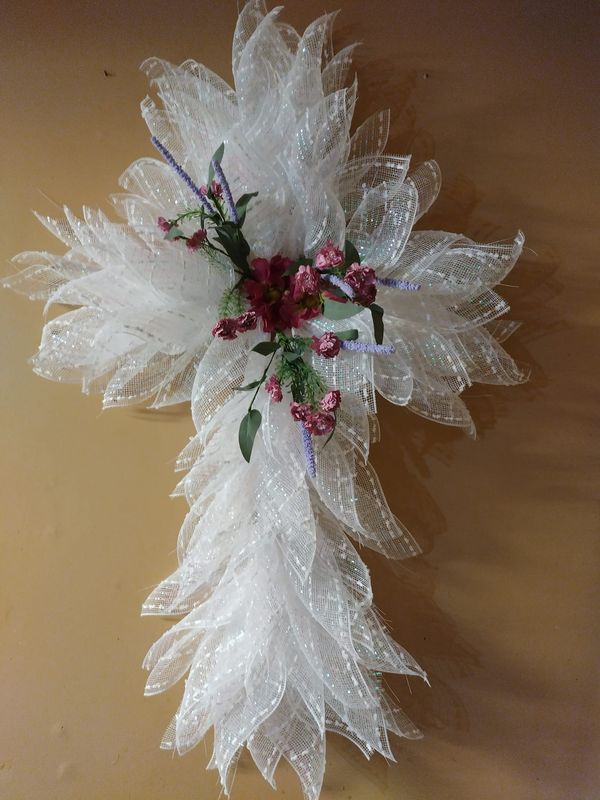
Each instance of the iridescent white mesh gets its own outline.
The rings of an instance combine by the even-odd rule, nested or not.
[[[472,420],[459,394],[474,381],[502,384],[520,383],[524,376],[500,345],[517,325],[497,320],[509,307],[493,290],[515,264],[524,242],[521,234],[510,244],[481,245],[454,233],[411,230],[435,199],[440,187],[439,168],[431,161],[409,172],[410,158],[383,154],[389,127],[389,112],[376,113],[350,135],[357,86],[346,86],[352,46],[334,56],[331,45],[332,14],[314,21],[302,36],[278,21],[280,9],[268,13],[261,0],[253,0],[241,11],[233,42],[234,90],[205,67],[190,60],[178,67],[153,58],[143,64],[162,105],[146,97],[141,111],[150,130],[198,184],[216,147],[225,141],[224,168],[235,196],[258,190],[243,228],[254,256],[314,254],[328,239],[341,246],[348,238],[380,276],[419,283],[420,292],[380,287],[377,300],[385,310],[385,342],[395,344],[394,356],[342,351],[337,359],[311,358],[329,386],[343,390],[337,433],[326,447],[316,445],[317,478],[307,476],[297,427],[285,405],[268,404],[264,391],[258,398],[263,421],[249,466],[240,456],[236,431],[249,399],[234,389],[260,375],[265,360],[249,350],[262,336],[253,332],[228,343],[210,336],[223,290],[234,282],[232,267],[164,239],[155,222],[158,216],[172,218],[197,204],[196,198],[169,166],[150,157],[137,160],[120,178],[125,193],[112,197],[123,223],[86,208],[81,221],[65,208],[65,220],[39,218],[69,249],[64,256],[29,251],[14,259],[23,268],[5,283],[34,299],[75,307],[45,325],[34,371],[53,380],[81,383],[84,392],[102,391],[105,407],[148,401],[155,407],[190,400],[197,433],[177,461],[186,474],[175,492],[186,497],[190,508],[178,540],[179,568],[148,597],[142,613],[183,616],[151,649],[146,658],[148,694],[164,691],[187,673],[182,703],[162,743],[184,753],[214,727],[213,765],[228,793],[238,754],[245,746],[269,783],[282,757],[298,772],[307,799],[319,796],[325,764],[325,730],[344,734],[368,756],[376,750],[393,759],[387,733],[414,738],[420,733],[383,694],[377,674],[386,671],[426,677],[421,667],[390,638],[374,610],[369,573],[350,539],[398,559],[416,554],[419,547],[390,511],[367,457],[377,431],[375,393],[435,421],[472,430]],[[303,336],[349,327],[320,317],[302,328]],[[372,341],[371,317],[366,310],[351,320],[363,341]]]

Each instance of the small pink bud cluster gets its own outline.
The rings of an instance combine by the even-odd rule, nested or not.
[[[281,402],[282,398],[283,398],[282,389],[280,382],[275,375],[271,375],[268,379],[265,384],[265,390],[270,394],[272,402]]]
[[[332,240],[328,240],[324,246],[316,253],[314,263],[315,267],[320,270],[335,268],[342,266],[344,262],[344,254],[342,250],[333,244]]]
[[[217,181],[213,180],[210,187],[210,191],[213,196],[218,198],[222,197],[223,192],[221,184]],[[203,183],[199,188],[201,193],[205,196],[209,193],[208,187]]]
[[[349,285],[354,293],[354,301],[362,305],[367,306],[373,303],[376,297],[377,290],[376,281],[376,273],[371,267],[365,266],[364,267],[357,263],[353,263],[348,269],[343,279],[345,283]]]
[[[356,262],[346,268],[345,274],[341,280],[351,288],[353,293],[353,301],[362,305],[367,306],[374,302],[376,295],[376,272],[370,267],[361,265]],[[344,253],[330,239],[315,255],[314,266],[320,270],[335,270],[344,266]],[[332,299],[341,300],[337,297]],[[341,272],[336,275],[340,277]],[[342,302],[347,302],[343,298]]]
[[[309,404],[294,402],[290,405],[290,413],[295,420],[302,423],[305,429],[312,435],[326,435],[331,433],[335,426],[335,418],[332,413],[338,409],[341,403],[341,393],[337,390],[330,390],[324,396],[319,403],[320,409],[315,411]]]
[[[196,231],[192,236],[187,239],[186,244],[187,248],[191,250],[197,250],[203,246],[207,239],[207,231],[201,228]]]
[[[312,339],[311,349],[319,355],[325,358],[332,358],[338,355],[341,348],[341,340],[332,332],[327,332],[320,337],[313,336]]]
[[[187,248],[194,251],[199,249],[204,245],[207,240],[208,234],[206,230],[202,228],[194,232],[191,237],[187,237],[183,234],[171,237],[175,239],[185,239]],[[168,234],[172,229],[176,227],[176,223],[161,216],[157,220],[157,224],[160,230]]]
[[[247,332],[256,328],[257,322],[256,314],[252,311],[248,311],[234,318],[223,318],[216,323],[212,330],[212,336],[220,338],[230,340],[237,338],[237,334]]]

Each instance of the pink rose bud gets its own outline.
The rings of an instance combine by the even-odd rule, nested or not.
[[[319,338],[313,336],[312,340],[311,349],[323,357],[328,358],[333,358],[339,353],[341,346],[341,341],[333,332],[327,332]]]
[[[211,191],[214,197],[221,197],[222,195],[222,189],[221,185],[218,181],[214,180],[211,183]]]
[[[196,250],[203,246],[207,238],[207,231],[204,229],[198,229],[186,242],[186,246],[191,250]]]
[[[265,390],[270,394],[272,402],[281,402],[283,396],[282,391],[281,385],[279,381],[276,376],[272,375],[268,379],[265,384]]]
[[[168,233],[174,225],[170,221],[161,216],[159,216],[157,222],[158,227],[164,232]]]
[[[200,185],[199,190],[202,195],[207,195],[208,193],[208,188],[205,184],[201,184],[203,185]]]
[[[375,300],[377,291],[376,282],[376,272],[370,267],[361,265],[354,263],[349,268],[344,276],[344,280],[352,289],[354,293],[354,300],[363,305],[369,305]]]
[[[305,403],[292,402],[290,406],[290,412],[292,416],[295,420],[304,422],[307,418],[311,415],[312,411],[309,405]]]
[[[220,338],[230,340],[237,338],[237,324],[235,319],[229,318],[225,318],[218,321],[212,330],[212,336]]]
[[[320,276],[317,270],[310,266],[306,265],[301,265],[293,277],[293,290],[292,294],[294,302],[298,302],[308,297],[314,297],[319,294],[320,282]]]
[[[335,421],[334,417],[327,413],[320,411],[311,414],[304,422],[304,427],[313,435],[326,435],[332,432],[335,426]]]
[[[341,403],[341,394],[339,390],[329,390],[320,401],[320,407],[323,411],[327,412],[331,412],[337,410]]]
[[[324,246],[318,251],[315,257],[314,264],[317,269],[322,269],[335,268],[341,266],[344,262],[344,254],[342,250],[333,244],[332,240],[328,240]]]
[[[247,311],[235,318],[238,332],[244,333],[255,329],[257,325],[257,314],[253,311]]]

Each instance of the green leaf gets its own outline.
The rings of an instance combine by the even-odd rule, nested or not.
[[[335,334],[339,340],[357,340],[359,333],[357,329],[350,329],[348,330],[340,331],[336,331]]]
[[[167,232],[164,238],[167,240],[171,240],[179,238],[185,236],[182,230],[175,226]]]
[[[301,354],[297,352],[289,351],[284,351],[282,356],[288,363],[292,363],[302,358]]]
[[[263,382],[260,380],[256,380],[244,386],[236,388],[236,391],[249,391],[255,388],[261,384]]]
[[[346,319],[360,313],[364,308],[351,302],[343,303],[331,300],[325,298],[323,305],[323,314],[327,319],[337,320]]]
[[[374,303],[369,306],[372,316],[375,341],[378,345],[383,343],[384,327],[383,319],[384,311],[382,307]]]
[[[242,420],[240,425],[238,438],[240,449],[245,460],[249,463],[255,438],[261,423],[262,418],[260,412],[255,409],[250,409],[246,415]]]
[[[275,352],[279,348],[279,344],[274,341],[266,341],[258,343],[254,348],[253,346],[252,351],[259,353],[261,355],[266,356],[271,354]]]
[[[243,273],[248,274],[248,269],[247,258],[250,252],[249,246],[238,227],[233,222],[224,222],[214,228],[218,240],[232,261]]]
[[[360,264],[360,258],[359,254],[357,250],[350,240],[345,240],[345,262],[346,266],[350,266],[351,264],[356,263]]]
[[[250,193],[246,193],[241,196],[236,203],[236,209],[239,213],[241,211],[248,205],[252,198],[256,197],[258,194],[258,192],[254,192]]]
[[[253,192],[244,194],[239,198],[236,204],[236,209],[238,216],[239,221],[238,223],[239,227],[242,227],[245,221],[248,206],[251,200],[258,195],[258,192]]]
[[[221,143],[215,152],[211,159],[209,167],[208,178],[208,186],[210,189],[210,185],[214,177],[214,170],[212,162],[215,160],[221,163],[223,158],[224,150],[224,143]]]

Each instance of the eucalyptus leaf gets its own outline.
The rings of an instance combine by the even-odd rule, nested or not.
[[[185,236],[182,230],[175,226],[173,226],[166,234],[164,238],[167,240],[171,240],[179,238]]]
[[[263,341],[265,342],[260,342],[252,348],[252,351],[264,356],[270,355],[275,352],[279,348],[279,344],[274,341]]]
[[[384,311],[382,307],[374,303],[369,306],[372,316],[375,341],[380,345],[383,343],[384,327],[383,317]]]
[[[238,438],[240,449],[245,460],[250,463],[251,455],[255,438],[261,423],[262,418],[260,412],[255,409],[250,409],[240,423],[239,434]]]
[[[323,315],[327,318],[333,320],[339,320],[348,318],[360,313],[364,308],[351,302],[343,303],[331,300],[325,298],[323,305]]]
[[[345,262],[346,266],[350,266],[351,264],[356,263],[360,264],[360,257],[358,252],[355,246],[350,240],[345,240]]]

